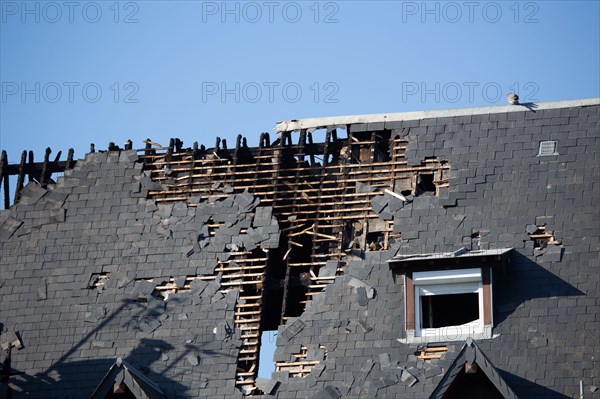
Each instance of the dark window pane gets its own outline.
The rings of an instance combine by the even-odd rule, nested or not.
[[[421,296],[421,322],[422,328],[437,328],[449,326],[455,326],[465,324],[473,321],[479,319],[479,299],[477,293],[467,293],[463,294],[438,295],[428,296]]]

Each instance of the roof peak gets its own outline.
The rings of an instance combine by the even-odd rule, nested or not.
[[[361,123],[372,123],[391,122],[432,118],[450,117],[461,116],[515,112],[535,112],[540,110],[589,106],[600,105],[600,98],[587,98],[583,99],[566,100],[534,103],[524,103],[517,105],[502,105],[435,110],[431,110],[408,112],[338,116],[287,120],[276,123],[275,132],[322,128],[332,126],[344,126],[348,124]]]

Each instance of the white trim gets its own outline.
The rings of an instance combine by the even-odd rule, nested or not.
[[[438,271],[420,272],[413,273],[414,299],[414,314],[415,330],[411,331],[413,339],[417,338],[427,341],[440,341],[439,337],[444,337],[446,341],[463,340],[469,337],[477,338],[485,335],[484,316],[485,309],[483,297],[482,271],[480,267],[475,269],[459,269]],[[477,320],[461,325],[436,328],[421,328],[421,297],[425,296],[458,294],[463,293],[478,293],[478,310],[479,316]],[[407,332],[407,337],[411,335]]]
[[[479,294],[482,287],[481,281],[478,282],[462,283],[435,284],[427,285],[416,287],[415,291],[418,289],[420,296],[450,295],[453,294],[476,293]]]
[[[515,112],[532,112],[527,106],[521,105],[500,105],[496,106],[477,107],[409,112],[373,114],[359,115],[296,119],[277,122],[275,128],[275,132],[290,131],[295,131],[303,129],[313,129],[322,128],[330,126],[343,126],[348,124],[390,122],[448,117]],[[600,105],[600,98],[589,98],[585,99],[578,99],[536,103],[534,108],[536,111],[548,109],[565,108],[588,106]]]
[[[461,269],[447,270],[423,272],[417,272],[413,273],[413,281],[414,285],[447,284],[453,284],[465,282],[482,282],[482,273],[480,268],[472,268],[470,269]]]
[[[424,336],[415,336],[415,330],[408,330],[406,338],[398,338],[397,341],[406,344],[420,344],[440,342],[464,341],[469,337],[475,340],[479,340],[495,338],[500,335],[492,335],[492,325],[487,325],[483,327],[483,331],[479,333],[467,330],[466,328],[458,332],[453,332],[448,329],[445,333],[442,331],[437,331],[436,334],[431,334]]]

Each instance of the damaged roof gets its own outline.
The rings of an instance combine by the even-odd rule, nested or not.
[[[121,377],[137,395],[195,398],[399,398],[416,399],[445,396],[466,362],[474,362],[504,397],[565,399],[579,394],[580,379],[593,399],[592,386],[600,386],[598,363],[593,357],[598,351],[598,248],[592,244],[600,240],[597,205],[600,201],[600,168],[590,167],[598,162],[600,100],[540,104],[533,110],[515,106],[472,110],[436,111],[418,116],[372,117],[313,121],[298,133],[285,130],[273,142],[263,133],[258,147],[249,147],[242,137],[230,148],[221,139],[209,148],[172,139],[167,147],[147,140],[141,148],[110,146],[109,151],[91,152],[79,160],[17,164],[1,169],[22,182],[16,203],[0,214],[0,333],[9,350],[2,351],[3,370],[19,370],[0,383],[0,392],[12,389],[13,398],[88,397],[97,389],[111,389]],[[428,269],[455,262],[474,267],[492,266],[497,257],[509,259],[504,268],[489,267],[492,318],[489,333],[472,345],[446,333],[431,337],[436,346],[424,348],[410,337],[405,279],[397,279],[389,266],[432,262]],[[328,127],[324,142],[313,142],[310,130],[323,124]],[[553,140],[557,153],[539,157],[539,144]],[[274,359],[259,355],[266,339],[275,341]],[[271,361],[276,371],[261,381],[257,376]],[[53,182],[49,174],[58,168],[65,173]]]

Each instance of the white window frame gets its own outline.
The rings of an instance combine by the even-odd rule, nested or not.
[[[482,272],[482,268],[471,268],[467,269],[460,269],[420,272],[414,272],[412,278],[414,289],[414,314],[415,330],[407,330],[407,338],[401,342],[415,343],[463,341],[468,337],[475,339],[484,339],[491,338],[492,326],[486,326],[484,322],[484,315],[485,311]],[[466,293],[478,293],[479,318],[466,324],[436,328],[421,328],[421,297],[436,295],[461,294]]]

